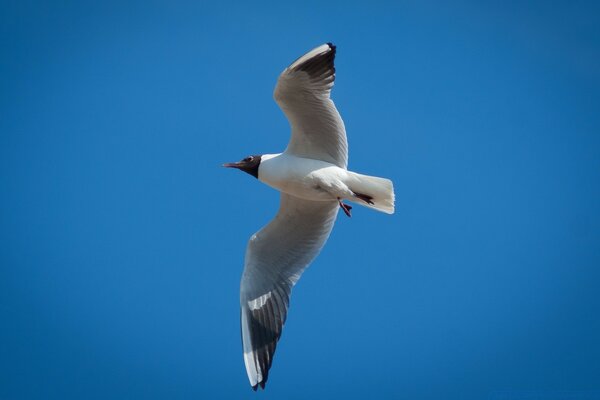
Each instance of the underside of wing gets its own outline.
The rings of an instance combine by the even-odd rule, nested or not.
[[[301,57],[293,63],[281,73],[274,94],[274,98],[287,117],[292,129],[291,137],[286,152],[303,157],[317,159],[329,162],[342,168],[346,168],[348,160],[348,147],[344,124],[333,102],[330,98],[330,93],[334,84],[335,74],[334,60],[336,52],[336,47],[330,43],[317,47]]]
[[[276,217],[268,225],[252,236],[248,244],[240,291],[242,339],[245,365],[250,383],[255,391],[258,386],[264,388],[273,359],[273,356],[285,322],[292,288],[306,268],[318,254],[325,243],[332,229],[338,210],[337,202],[316,202],[304,200],[282,193],[280,209]]]

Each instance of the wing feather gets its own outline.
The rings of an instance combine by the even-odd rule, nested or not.
[[[259,385],[264,388],[273,359],[274,353],[286,319],[291,290],[305,269],[318,254],[328,238],[333,226],[338,210],[338,202],[315,202],[301,199],[282,193],[280,207],[277,215],[271,222],[250,238],[246,253],[245,266],[241,282],[240,294],[242,338],[245,364],[250,383],[255,390]]]
[[[286,152],[303,157],[317,159],[329,162],[342,168],[347,168],[348,158],[348,147],[344,123],[333,102],[330,98],[330,94],[335,78],[335,72],[334,61],[337,48],[329,42],[312,50],[298,59],[282,72],[278,80],[274,93],[274,98],[286,116],[291,126],[291,137]]]

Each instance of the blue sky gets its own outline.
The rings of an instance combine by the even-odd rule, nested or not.
[[[532,391],[548,397],[565,390],[580,396],[600,391],[600,270],[600,7],[594,2],[405,2],[369,4],[346,2],[207,3],[201,2],[23,2],[2,2],[0,9],[0,242],[0,399],[251,399],[362,398],[435,399],[518,398]],[[289,134],[287,122],[271,97],[278,73],[302,53],[328,40],[338,45],[337,76],[333,97],[347,126],[352,170],[394,180],[398,210],[393,217],[356,206],[352,220],[341,215],[326,247],[295,288],[290,312],[265,393],[252,393],[244,371],[239,332],[238,289],[247,239],[275,214],[279,195],[245,174],[219,167],[249,154],[283,151]]]

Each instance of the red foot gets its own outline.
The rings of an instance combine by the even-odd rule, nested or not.
[[[364,194],[355,192],[353,192],[356,197],[360,199],[366,203],[370,205],[372,205],[375,203],[371,200],[373,200],[373,197],[369,195]]]
[[[348,217],[351,217],[351,212],[349,211],[353,208],[349,205],[345,204],[340,200],[338,200],[340,207]]]

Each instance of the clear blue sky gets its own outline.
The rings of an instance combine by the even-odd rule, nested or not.
[[[255,2],[73,2],[60,6],[51,2],[5,1],[0,7],[0,399],[384,399],[483,399],[532,390],[551,392],[600,390],[600,31],[598,2],[441,2],[420,1],[356,5],[340,1],[259,4]],[[356,206],[352,220],[341,215],[327,246],[295,288],[290,313],[265,393],[252,393],[245,374],[240,344],[238,296],[246,239],[274,216],[279,194],[245,174],[219,167],[249,154],[283,151],[289,134],[287,122],[271,97],[279,72],[302,53],[328,40],[338,45],[334,99],[347,125],[352,170],[388,177],[395,181],[397,212],[393,217]]]

